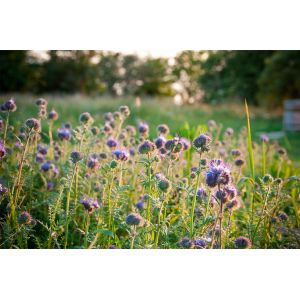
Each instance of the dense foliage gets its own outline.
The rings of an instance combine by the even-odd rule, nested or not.
[[[101,125],[88,111],[79,115],[79,123],[73,128],[65,119],[57,131],[53,131],[53,124],[64,118],[53,109],[49,110],[45,99],[37,99],[37,114],[13,127],[9,125],[18,107],[13,98],[0,105],[3,116],[1,121],[0,164],[1,171],[0,184],[0,243],[2,248],[214,248],[300,248],[299,215],[299,177],[285,150],[276,143],[270,143],[268,136],[262,136],[260,143],[251,143],[250,121],[247,130],[235,133],[232,128],[227,128],[224,135],[220,135],[221,126],[213,120],[192,130],[187,125],[181,136],[172,136],[167,125],[162,124],[157,127],[157,135],[152,141],[149,137],[149,124],[144,121],[139,122],[136,127],[131,125],[123,126],[125,120],[129,118],[131,112],[127,106],[121,106],[117,111],[106,113]]]
[[[61,93],[82,93],[92,95],[97,95],[105,93],[117,96],[128,95],[175,96],[175,100],[181,103],[193,103],[197,101],[220,102],[244,101],[245,97],[252,104],[272,107],[281,105],[284,99],[291,98],[298,98],[300,94],[299,86],[300,76],[300,58],[299,51],[277,51],[273,50],[257,51],[252,50],[242,51],[184,51],[180,53],[173,59],[146,57],[142,58],[135,55],[101,51],[47,51],[44,58],[31,51],[0,51],[0,93],[23,91],[38,93],[56,92]]]

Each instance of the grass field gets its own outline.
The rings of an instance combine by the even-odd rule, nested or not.
[[[236,131],[241,130],[246,124],[246,119],[243,105],[230,104],[210,105],[180,106],[176,106],[171,100],[165,99],[161,100],[155,99],[143,99],[141,107],[136,108],[134,98],[117,99],[104,97],[68,96],[50,95],[42,96],[49,101],[48,110],[54,107],[64,119],[61,119],[55,124],[58,128],[62,122],[69,122],[72,124],[77,124],[80,113],[87,111],[91,112],[97,124],[103,124],[103,114],[108,111],[114,111],[121,105],[128,105],[131,110],[131,117],[128,123],[134,125],[141,120],[151,123],[150,135],[154,136],[156,126],[162,122],[170,125],[172,134],[179,133],[187,121],[191,128],[202,124],[206,124],[208,120],[214,119],[217,123],[221,123],[224,131],[227,127],[231,127]],[[261,133],[274,133],[282,131],[282,116],[280,111],[272,112],[250,106],[251,123],[254,141],[258,141]],[[32,116],[37,113],[38,109],[34,104],[37,96],[27,95],[15,95],[20,107],[11,121],[14,123]],[[286,148],[291,159],[296,163],[300,162],[300,157],[299,153],[300,145],[300,132],[286,132],[278,140],[281,145]],[[1,101],[8,99],[8,96],[0,96]]]

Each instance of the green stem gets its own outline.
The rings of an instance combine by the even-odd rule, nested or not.
[[[193,197],[192,204],[190,220],[190,238],[193,238],[194,232],[194,217],[196,201],[197,195],[197,191],[200,180],[200,169],[197,176],[197,177],[195,189]]]
[[[70,205],[71,193],[72,188],[75,175],[76,163],[73,170],[73,173],[71,179],[70,185],[67,196],[66,209],[66,215],[65,232],[65,242],[64,246],[65,250],[67,248],[68,238],[69,220],[69,209]]]
[[[3,143],[5,147],[6,142],[7,132],[9,121],[9,111],[7,111],[6,114],[6,118],[4,132]]]
[[[85,250],[87,247],[87,243],[88,233],[90,221],[89,218],[89,214],[87,211],[86,216],[86,220],[85,233],[84,246]]]

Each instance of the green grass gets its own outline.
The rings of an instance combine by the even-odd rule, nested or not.
[[[54,123],[57,128],[62,122],[71,122],[71,124],[77,124],[79,114],[85,111],[89,111],[95,119],[97,125],[103,123],[103,114],[108,111],[114,111],[121,105],[129,105],[131,109],[131,117],[129,123],[134,124],[141,120],[148,121],[151,125],[151,134],[154,135],[156,125],[163,123],[168,124],[172,130],[172,134],[178,133],[187,121],[191,127],[195,127],[201,124],[206,124],[208,120],[213,119],[217,122],[223,124],[223,131],[229,126],[238,131],[247,125],[247,121],[243,103],[242,105],[233,104],[224,104],[212,106],[205,105],[183,106],[175,106],[172,101],[165,99],[161,100],[155,99],[142,99],[142,104],[140,108],[135,107],[135,103],[134,98],[119,99],[100,97],[72,96],[46,95],[44,96],[48,101],[48,109],[55,108],[64,119],[60,119]],[[252,107],[249,108],[250,113],[252,137],[253,141],[258,141],[261,132],[274,132],[282,130],[282,115],[273,113]],[[37,97],[29,95],[15,95],[19,107],[23,109],[18,110],[11,120],[14,124],[36,114],[38,110],[37,106],[33,105]],[[300,147],[300,132],[292,132],[279,139],[279,143],[286,148],[291,159],[298,162],[300,161],[299,151]],[[4,96],[0,96],[1,103],[9,97]]]

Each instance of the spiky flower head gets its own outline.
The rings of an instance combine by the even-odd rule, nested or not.
[[[14,98],[12,98],[10,99],[1,105],[1,111],[12,112],[13,112],[17,110],[16,102]]]
[[[206,248],[207,244],[207,242],[202,238],[198,238],[193,241],[194,248],[198,249],[202,249]]]
[[[241,151],[238,149],[233,149],[231,152],[232,156],[237,157],[241,155]]]
[[[120,106],[119,109],[120,113],[125,117],[128,117],[130,114],[130,110],[128,106]]]
[[[261,141],[265,143],[268,143],[269,141],[269,136],[265,134],[262,134],[260,137]]]
[[[129,154],[127,150],[122,149],[118,149],[113,151],[113,155],[115,156],[116,160],[123,161],[123,162],[128,160],[129,156]]]
[[[144,122],[140,122],[138,125],[138,129],[139,133],[143,136],[147,136],[149,132],[149,128],[148,124]]]
[[[192,248],[193,244],[193,242],[190,238],[186,237],[182,238],[179,242],[179,246],[183,248],[188,249]]]
[[[99,165],[99,162],[97,158],[98,157],[90,156],[87,163],[88,168],[92,169],[90,170],[94,170],[98,169]]]
[[[237,158],[234,162],[234,163],[237,167],[241,167],[245,164],[245,160],[240,158],[238,160]]]
[[[116,140],[113,138],[109,138],[106,143],[109,148],[114,149],[116,148],[118,144],[117,140]]]
[[[267,185],[272,183],[273,182],[273,178],[270,174],[266,174],[262,179],[265,184],[267,184]]]
[[[157,131],[159,135],[166,135],[170,132],[169,127],[165,124],[161,124],[157,126]]]
[[[170,181],[166,178],[165,177],[163,174],[159,173],[157,175],[156,173],[157,182],[157,186],[159,189],[160,190],[165,193],[169,191],[168,190],[171,188],[171,184]]]
[[[234,245],[236,249],[250,249],[252,247],[252,243],[251,242],[247,237],[241,236],[237,238],[236,238],[234,242]]]
[[[234,132],[233,128],[228,128],[225,130],[225,134],[228,136],[233,136]]]
[[[83,156],[81,152],[77,151],[73,151],[70,156],[71,159],[74,164],[78,163],[79,161],[83,159]]]
[[[205,187],[200,187],[197,191],[196,195],[196,199],[200,201],[207,199],[207,194],[204,188]]]
[[[51,120],[57,120],[59,117],[58,113],[53,109],[49,112],[48,117],[48,119]]]
[[[200,134],[193,142],[194,147],[200,152],[205,152],[209,151],[210,148],[211,138],[209,135],[205,134]]]
[[[7,152],[3,142],[4,141],[0,140],[0,160],[5,156]]]
[[[127,225],[132,226],[136,226],[140,227],[144,225],[145,223],[145,222],[144,218],[140,215],[136,213],[132,213],[127,216],[125,221]]]
[[[63,141],[64,140],[70,140],[71,136],[71,132],[70,129],[69,129],[65,127],[61,127],[63,128],[59,128],[57,132],[58,136],[59,139]]]
[[[48,151],[48,147],[46,145],[38,144],[37,148],[37,152],[43,155],[47,155]]]
[[[151,141],[147,140],[146,140],[141,144],[139,145],[138,150],[140,154],[147,154],[153,152],[155,150],[155,146]]]
[[[226,204],[226,208],[231,211],[233,211],[239,208],[240,207],[240,203],[238,199],[234,199],[230,201]]]
[[[158,150],[159,149],[161,148],[164,147],[166,140],[167,139],[163,136],[158,136],[160,137],[156,138],[154,142]]]
[[[21,213],[18,218],[18,223],[21,225],[27,225],[31,224],[32,220],[32,217],[29,212],[28,212],[25,211]]]
[[[40,132],[41,130],[41,128],[40,121],[34,118],[31,118],[26,120],[25,125],[30,129],[36,132]]]
[[[279,212],[278,217],[281,221],[287,221],[288,219],[288,215],[284,212]]]
[[[185,151],[189,149],[191,145],[190,141],[188,139],[184,138],[180,138],[180,142],[181,142],[183,146],[183,150]]]
[[[82,124],[87,125],[87,124],[91,124],[95,121],[94,120],[89,112],[85,112],[81,114],[79,118],[79,120]]]
[[[7,194],[8,192],[7,186],[6,188],[3,184],[0,183],[0,196],[3,196]]]
[[[209,165],[209,169],[206,173],[206,184],[210,187],[215,187],[218,185],[225,185],[229,184],[231,178],[230,175],[230,170],[228,166],[224,164],[222,160],[212,160]]]
[[[44,99],[44,98],[40,98],[36,100],[36,105],[41,106],[47,106],[48,103],[47,100]]]
[[[89,214],[93,212],[94,209],[99,209],[100,205],[99,207],[98,199],[96,198],[92,198],[85,196],[84,197],[80,199],[80,203],[82,204],[85,209]]]

